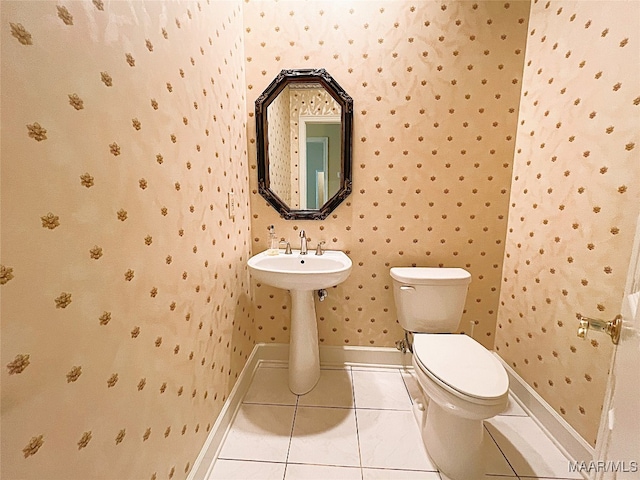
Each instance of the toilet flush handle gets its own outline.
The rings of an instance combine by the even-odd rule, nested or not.
[[[400,290],[403,291],[414,291],[415,289],[415,287],[407,285],[402,285],[401,287],[400,285]]]

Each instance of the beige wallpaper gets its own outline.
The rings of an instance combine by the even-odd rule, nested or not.
[[[529,8],[528,2],[423,2],[401,1],[332,2],[252,1],[244,2],[248,125],[252,223],[252,252],[267,249],[267,225],[275,224],[277,234],[299,248],[298,230],[305,229],[313,245],[325,239],[327,248],[344,249],[355,263],[349,280],[329,292],[329,298],[318,306],[320,343],[332,345],[392,346],[403,334],[396,321],[389,271],[390,266],[421,265],[465,266],[473,275],[462,328],[470,333],[470,321],[476,324],[472,335],[488,347],[493,347],[508,210],[508,203]],[[325,68],[354,99],[353,194],[324,221],[285,221],[257,194],[255,152],[254,101],[283,68]],[[257,341],[287,342],[290,301],[286,292],[263,285],[255,285]]]
[[[2,72],[2,252],[0,276],[2,332],[2,417],[1,478],[86,480],[91,478],[146,479],[185,478],[254,343],[246,259],[250,250],[244,63],[241,2],[64,1],[3,1],[1,16]],[[237,203],[234,221],[227,216],[226,205],[228,191],[234,191]]]
[[[577,338],[577,314],[609,320],[619,315],[640,199],[640,159],[638,145],[640,133],[640,3],[636,2],[536,2],[532,5],[520,110],[505,260],[499,310],[496,349],[502,357],[590,442],[595,442],[612,349],[611,341],[604,335],[592,334],[586,342]]]

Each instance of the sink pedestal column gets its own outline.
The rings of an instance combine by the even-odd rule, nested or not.
[[[313,290],[290,290],[292,305],[289,350],[289,388],[294,394],[301,395],[307,393],[313,389],[320,377],[320,368],[317,324]]]

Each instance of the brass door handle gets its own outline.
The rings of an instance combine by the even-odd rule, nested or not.
[[[619,316],[611,321],[607,321],[586,317],[579,315],[579,325],[577,333],[577,337],[585,339],[588,331],[591,330],[601,331],[609,335],[616,346],[619,342],[622,326],[622,320]]]

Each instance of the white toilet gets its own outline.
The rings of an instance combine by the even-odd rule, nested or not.
[[[417,380],[427,399],[414,399],[414,411],[420,424],[422,437],[429,455],[441,472],[452,480],[477,480],[484,474],[484,435],[483,420],[501,413],[507,406],[509,381],[506,371],[495,356],[472,338],[463,334],[454,334],[460,324],[471,276],[466,270],[458,268],[394,267],[390,269],[399,323],[408,333],[407,337]]]

